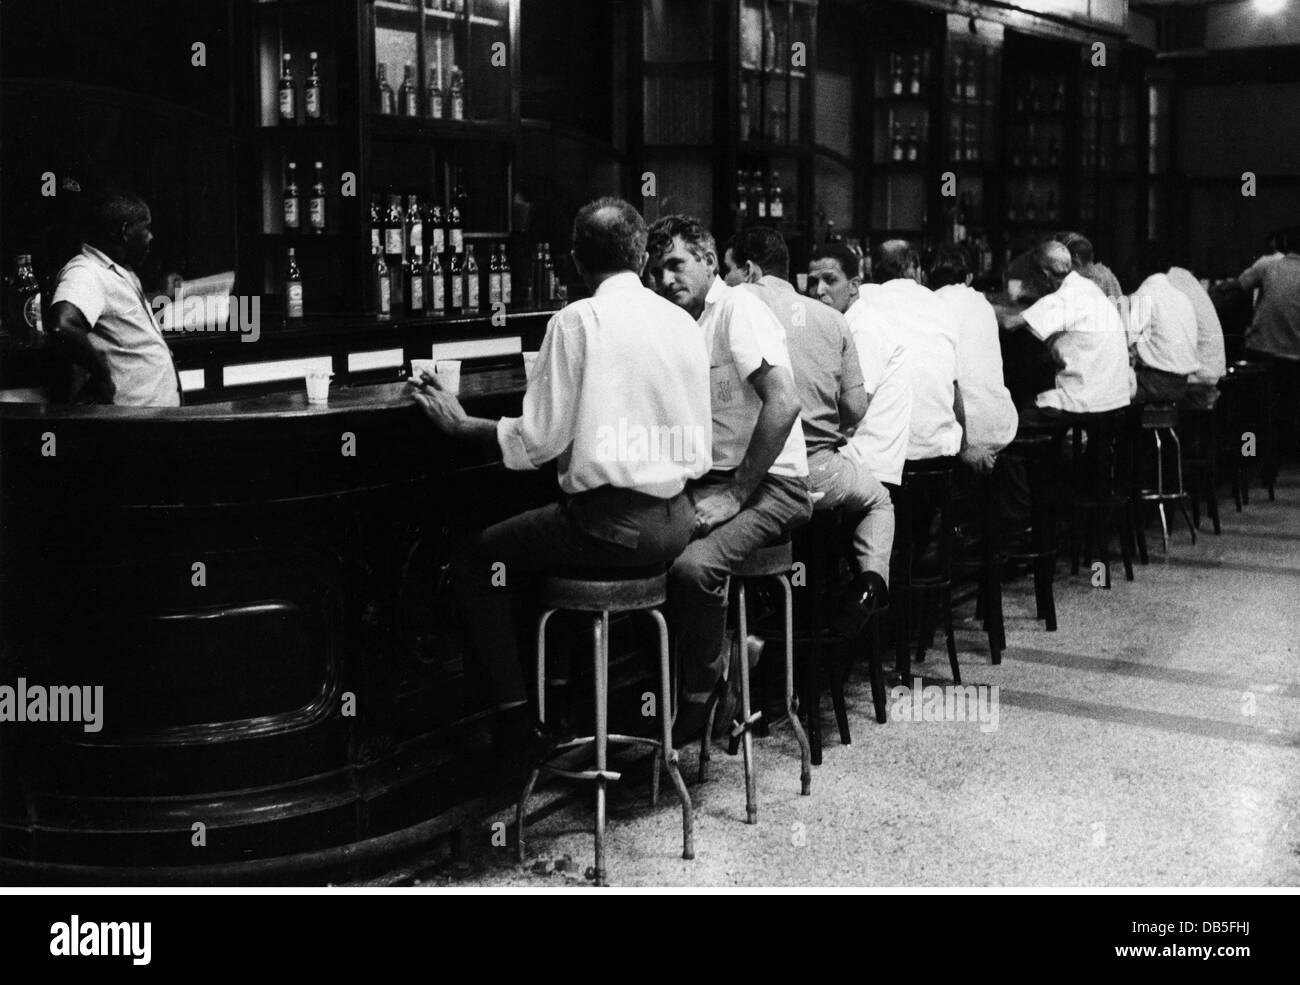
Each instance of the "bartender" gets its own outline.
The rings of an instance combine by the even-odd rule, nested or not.
[[[130,406],[176,407],[181,403],[180,381],[168,346],[136,272],[147,257],[152,239],[150,209],[140,196],[121,190],[105,190],[92,197],[86,211],[85,237],[80,251],[57,273],[49,316],[53,334],[69,359],[89,376],[74,397],[75,401]]]

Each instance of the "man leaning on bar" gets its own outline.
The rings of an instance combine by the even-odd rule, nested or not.
[[[667,563],[683,551],[696,527],[696,508],[684,491],[688,481],[704,475],[712,465],[708,362],[703,336],[690,317],[643,286],[639,275],[646,262],[646,225],[638,212],[622,199],[602,198],[583,206],[574,221],[572,259],[592,296],[568,305],[549,321],[520,417],[491,420],[468,416],[455,396],[443,390],[431,374],[423,374],[413,395],[437,429],[455,438],[500,448],[506,468],[526,471],[558,459],[562,502],[522,513],[486,529],[463,551],[455,589],[470,614],[473,645],[491,680],[497,707],[496,736],[501,759],[536,756],[560,735],[547,733],[529,709],[511,610],[544,569],[560,566],[639,567]],[[648,441],[619,442],[618,435],[658,435],[683,434],[684,440],[656,450]],[[505,564],[506,586],[493,586],[494,566]]]

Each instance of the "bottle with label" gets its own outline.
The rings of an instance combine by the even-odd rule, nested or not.
[[[476,257],[476,247],[470,246],[466,253],[465,266],[465,306],[468,311],[478,311],[480,307],[480,273]]]
[[[429,231],[430,241],[430,248],[429,255],[431,260],[435,257],[440,258],[444,255],[446,248],[446,240],[443,215],[443,211],[440,204],[435,201],[428,213],[426,224]]]
[[[549,243],[543,243],[542,266],[543,299],[548,303],[554,300],[556,296],[556,279],[554,266],[551,255]]]
[[[426,96],[426,109],[429,117],[435,119],[442,119],[444,115],[444,98],[440,80],[433,65],[429,65],[427,70],[428,82]]]
[[[460,69],[452,64],[450,71],[449,99],[451,112],[449,117],[453,120],[465,120],[465,107],[464,84]]]
[[[303,314],[303,304],[304,300],[302,278],[296,260],[295,247],[288,247],[288,261],[285,276],[286,317],[292,319],[301,318]]]
[[[446,286],[441,259],[438,253],[430,253],[426,273],[427,284],[426,301],[427,310],[434,314],[442,314],[447,310],[446,297]]]
[[[488,269],[488,307],[493,307],[502,301],[501,268],[498,247],[492,246]]]
[[[404,234],[404,220],[400,202],[400,196],[390,194],[385,219],[385,238],[384,253],[394,262],[398,261],[405,251]]]
[[[305,112],[309,120],[318,121],[322,119],[321,83],[318,60],[318,53],[314,51],[309,51],[310,69],[305,88],[304,98]]]
[[[906,148],[907,152],[906,156],[908,161],[917,161],[920,153],[920,140],[918,124],[914,122],[909,126],[907,144]]]
[[[458,250],[453,250],[448,268],[449,296],[448,310],[460,312],[465,306],[465,265],[463,253]]]
[[[965,96],[968,101],[977,101],[979,95],[978,80],[983,67],[983,56],[972,52],[967,61],[967,67],[965,87]]]
[[[283,207],[283,223],[286,231],[298,231],[300,226],[299,189],[296,177],[296,162],[288,162],[287,167],[287,174],[282,195]]]
[[[779,220],[784,217],[784,206],[778,172],[773,171],[770,178],[768,215],[770,219]]]
[[[902,96],[904,92],[904,86],[903,73],[900,56],[895,53],[892,57],[893,64],[892,69],[891,92],[893,96]]]
[[[384,226],[380,208],[380,200],[378,195],[372,195],[369,214],[369,223],[371,239],[371,254],[378,253],[382,254],[384,237]]]
[[[281,123],[291,124],[296,122],[296,88],[293,77],[291,54],[287,52],[282,55],[282,65],[279,84],[278,113]]]
[[[903,161],[905,156],[904,145],[903,126],[901,122],[894,122],[892,129],[892,145],[891,156],[893,161]]]
[[[408,309],[411,314],[423,314],[425,307],[425,283],[424,266],[421,245],[417,244],[412,247],[412,258],[409,269]]]
[[[403,80],[399,89],[398,98],[401,116],[409,117],[418,116],[418,105],[417,90],[414,82],[413,65],[408,61],[404,66]]]
[[[309,220],[311,229],[315,233],[323,233],[325,229],[325,189],[323,179],[323,163],[317,160],[314,164],[314,181],[309,206]]]
[[[512,270],[509,259],[507,244],[502,243],[500,253],[501,295],[501,301],[506,307],[510,307],[513,302]]]
[[[768,208],[769,204],[768,199],[767,189],[764,184],[761,172],[755,171],[754,176],[753,187],[757,205],[756,213],[758,219],[763,220],[768,218]]]
[[[954,98],[960,98],[963,93],[963,81],[965,72],[966,62],[963,56],[959,53],[954,55],[952,76],[953,78],[953,94]]]
[[[461,207],[454,198],[452,203],[447,213],[446,225],[449,248],[453,253],[463,252],[464,246]]]
[[[389,267],[379,246],[376,242],[372,247],[372,288],[376,309],[381,316],[389,316],[391,312],[391,284]]]
[[[391,115],[396,113],[396,99],[395,94],[388,81],[387,76],[386,65],[382,62],[377,65],[377,109],[379,113]]]
[[[747,176],[744,171],[738,170],[736,186],[737,214],[742,225],[749,213],[748,202],[749,193]]]
[[[418,250],[422,252],[424,239],[423,235],[424,223],[422,210],[417,196],[411,195],[408,200],[408,206],[405,218],[406,245],[408,252],[413,254]]]
[[[909,92],[911,96],[919,96],[921,91],[921,59],[919,55],[913,55],[911,63],[910,87]]]
[[[14,344],[24,346],[37,346],[44,340],[40,287],[33,271],[31,254],[21,254],[16,257],[14,277],[7,287],[9,304],[8,319],[10,336]]]

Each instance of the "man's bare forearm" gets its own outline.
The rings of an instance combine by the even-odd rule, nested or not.
[[[736,470],[733,481],[738,499],[743,503],[753,494],[779,455],[800,413],[799,400],[781,392],[772,396],[764,402],[744,458]]]

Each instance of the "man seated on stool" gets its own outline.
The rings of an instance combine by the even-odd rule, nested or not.
[[[814,510],[843,509],[857,517],[852,543],[858,578],[850,603],[835,626],[854,639],[878,606],[886,604],[888,573],[894,533],[894,509],[891,497],[866,466],[840,453],[846,442],[844,431],[852,429],[866,414],[867,402],[857,350],[845,319],[831,307],[802,297],[788,281],[789,253],[780,233],[767,227],[755,227],[735,233],[725,254],[726,282],[734,287],[742,284],[762,298],[783,326],[802,407],[801,420],[808,460],[810,490],[822,496],[814,503]]]
[[[1220,396],[1217,384],[1226,372],[1225,343],[1221,321],[1212,299],[1195,275],[1186,266],[1170,265],[1166,273],[1169,282],[1191,301],[1195,313],[1197,334],[1196,353],[1198,368],[1188,377],[1188,390],[1182,406],[1194,409],[1212,409]],[[1185,254],[1178,259],[1185,262]]]
[[[674,627],[681,670],[681,698],[672,736],[676,747],[698,738],[707,723],[710,698],[717,692],[726,662],[723,651],[728,579],[732,566],[784,532],[809,520],[812,512],[807,485],[808,470],[798,396],[782,326],[757,295],[722,282],[715,239],[700,219],[672,214],[652,225],[649,238],[650,269],[656,290],[695,318],[708,353],[713,431],[713,471],[691,486],[697,536],[669,569]]]
[[[1095,260],[1093,244],[1079,232],[1060,232],[1055,235],[1056,241],[1066,246],[1071,256],[1073,269],[1085,278],[1096,284],[1105,296],[1116,304],[1124,294],[1117,276],[1105,265]]]
[[[984,295],[971,288],[972,275],[966,250],[959,246],[944,246],[937,251],[930,268],[929,286],[947,307],[958,332],[957,357],[957,377],[964,413],[963,441],[960,456],[963,462],[975,471],[986,474],[992,471],[997,456],[1016,436],[1018,420],[1016,409],[1004,379],[996,313]]]
[[[645,288],[638,277],[646,259],[646,225],[632,205],[606,197],[584,206],[574,221],[572,258],[592,296],[569,305],[550,319],[520,416],[497,421],[467,416],[457,399],[426,373],[412,394],[436,428],[450,436],[500,448],[507,469],[528,470],[558,459],[562,502],[520,514],[484,530],[466,553],[456,591],[470,613],[474,646],[490,677],[497,706],[497,738],[500,751],[507,754],[516,743],[527,753],[541,753],[547,743],[528,708],[511,611],[513,602],[543,569],[569,565],[621,568],[665,564],[682,552],[696,526],[696,509],[684,491],[688,481],[706,474],[712,462],[707,352],[699,329],[681,310]],[[492,585],[499,564],[505,564],[505,586]],[[661,434],[682,439],[656,443]]]
[[[1137,390],[1133,398],[1133,403],[1178,402],[1186,395],[1189,377],[1198,369],[1196,312],[1191,300],[1174,286],[1165,272],[1169,266],[1156,243],[1148,243],[1140,248],[1136,266],[1136,275],[1140,283],[1132,297],[1128,299],[1125,321],[1137,380]]]

